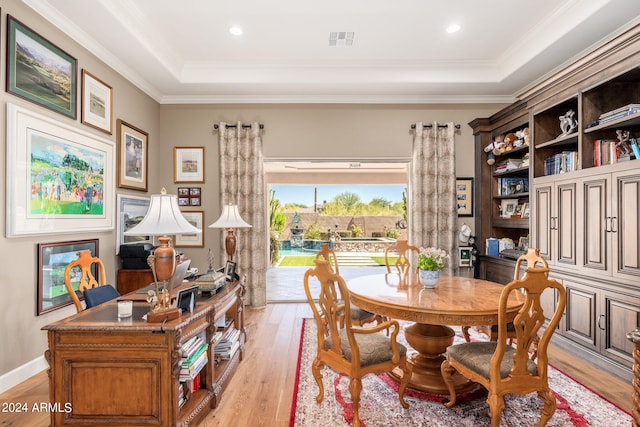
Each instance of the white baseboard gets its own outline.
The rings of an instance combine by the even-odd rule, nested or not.
[[[0,377],[0,393],[2,393],[26,380],[34,375],[39,373],[49,367],[43,355],[33,360],[1,376]]]

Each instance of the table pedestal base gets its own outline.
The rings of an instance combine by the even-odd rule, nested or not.
[[[404,329],[407,342],[419,353],[412,356],[408,362],[413,365],[412,377],[409,382],[409,387],[433,394],[449,394],[448,389],[441,375],[440,366],[445,359],[444,352],[453,343],[455,332],[450,327],[444,326],[416,323]],[[475,384],[456,372],[453,377],[454,384],[457,394],[475,388]],[[399,382],[402,377],[402,372],[399,368],[389,374]]]

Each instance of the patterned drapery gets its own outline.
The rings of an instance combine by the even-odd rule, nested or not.
[[[453,123],[448,123],[441,128],[436,121],[426,128],[422,122],[416,124],[413,133],[413,149],[411,169],[410,192],[408,212],[410,231],[410,243],[420,247],[436,247],[445,250],[451,257],[443,272],[447,274],[453,274],[457,272],[456,234],[457,224],[457,213],[455,195],[455,148],[454,141],[455,127]]]
[[[265,211],[264,180],[262,146],[262,132],[258,123],[253,123],[247,128],[240,122],[231,127],[224,123],[219,123],[220,173],[220,207],[230,204],[237,204],[241,216],[252,228],[235,230],[237,238],[237,251],[235,257],[239,275],[247,275],[247,289],[246,304],[257,307],[266,305],[266,283],[268,230],[265,223]],[[221,241],[221,247],[224,248],[224,237]]]

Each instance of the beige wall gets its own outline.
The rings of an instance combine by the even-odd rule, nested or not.
[[[2,264],[0,271],[0,340],[4,349],[0,354],[0,390],[20,375],[20,367],[43,356],[47,346],[47,338],[41,327],[76,312],[72,305],[40,316],[36,316],[37,286],[37,244],[94,238],[98,238],[100,256],[105,262],[109,282],[115,284],[118,260],[115,254],[116,237],[115,231],[89,234],[63,234],[26,237],[6,238],[4,232],[0,238],[0,257]],[[85,132],[90,132],[115,144],[116,138],[115,120],[119,118],[148,132],[150,144],[149,167],[150,173],[150,191],[158,191],[154,175],[158,169],[157,164],[161,155],[158,149],[159,137],[159,105],[114,71],[84,49],[81,44],[67,37],[19,1],[2,1],[0,56],[2,63],[0,70],[0,80],[4,86],[6,75],[5,65],[6,51],[6,14],[11,15],[78,60],[78,95],[80,95],[80,73],[83,68],[113,87],[114,96],[113,113],[113,136],[84,125],[80,122],[80,96],[78,96],[78,118],[74,120],[12,95],[4,91],[0,92],[0,134],[4,140],[6,133],[6,103],[12,103],[53,118],[63,124],[75,127]],[[6,198],[0,197],[0,225],[5,226]],[[0,188],[5,189],[6,181],[5,173],[0,173]],[[142,195],[147,193],[117,189],[119,193]],[[5,148],[0,150],[0,163],[6,165]],[[115,197],[110,207],[115,214]]]
[[[202,206],[196,210],[205,211],[205,224],[211,224],[219,216],[218,139],[212,125],[219,122],[256,121],[265,124],[264,153],[266,159],[409,159],[411,154],[410,124],[420,121],[456,122],[461,124],[460,133],[456,136],[458,176],[473,176],[473,137],[467,123],[476,117],[487,117],[503,106],[499,105],[191,105],[160,105],[83,48],[82,44],[70,39],[17,0],[2,3],[1,58],[6,58],[6,15],[10,14],[77,59],[79,73],[84,68],[113,87],[114,134],[108,135],[81,124],[79,119],[73,120],[4,92],[0,92],[1,115],[0,135],[6,135],[6,103],[12,103],[54,118],[62,123],[93,133],[116,143],[116,119],[121,119],[149,133],[149,193],[117,189],[117,193],[141,196],[156,193],[164,186],[174,195],[178,186],[173,183],[173,146],[205,146],[205,184],[185,184],[202,187]],[[0,352],[0,392],[37,368],[44,368],[41,358],[47,346],[46,335],[40,327],[75,313],[72,306],[39,316],[36,315],[37,269],[37,244],[98,237],[100,254],[106,265],[108,280],[115,284],[118,260],[115,254],[116,236],[114,231],[94,234],[66,234],[11,238],[0,237],[0,258],[3,262],[0,272],[0,323],[0,340],[7,351]],[[207,248],[213,248],[217,266],[221,264],[221,231],[205,228],[205,248],[182,248],[198,269],[207,270]],[[5,223],[5,197],[0,201],[0,225]],[[5,82],[5,66],[0,67],[0,81]],[[0,188],[5,188],[5,175],[0,173]],[[5,164],[5,150],[0,150],[0,163]]]

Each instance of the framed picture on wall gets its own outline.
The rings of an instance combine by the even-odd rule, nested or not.
[[[193,182],[204,183],[204,147],[174,147],[174,183],[185,182]]]
[[[472,265],[472,247],[459,247],[459,267],[471,267]]]
[[[52,118],[12,104],[7,104],[7,156],[6,160],[7,204],[11,208],[7,213],[6,237],[48,234],[102,232],[113,230],[115,209],[114,158],[114,146],[112,142],[74,126],[70,126]]]
[[[6,88],[7,92],[25,99],[72,118],[77,118],[77,60],[73,57],[8,14],[7,19],[7,69]]]
[[[204,247],[204,232],[199,233],[176,235],[175,238],[175,247]],[[188,222],[197,228],[202,230],[204,222],[204,211],[182,211],[183,215]]]
[[[37,316],[71,304],[73,303],[64,282],[64,273],[67,264],[77,258],[77,251],[90,250],[93,256],[99,256],[99,239],[88,239],[90,240],[69,241],[53,243],[38,243],[38,264]],[[78,269],[78,275],[74,275],[72,269],[71,274],[73,287],[77,289],[80,278]],[[94,277],[98,277],[98,272],[93,270]],[[93,265],[95,270],[98,265]]]
[[[84,69],[82,71],[81,122],[96,129],[103,131],[111,135],[112,133],[112,87],[108,85]]]
[[[150,203],[150,197],[140,197],[121,194],[117,194],[117,210],[118,214],[117,221],[117,235],[116,254],[119,254],[121,245],[146,243],[153,244],[153,236],[125,236],[124,232],[132,228],[140,222],[146,214]]]
[[[117,165],[118,187],[144,191],[146,192],[148,187],[148,133],[119,119],[117,121],[117,148],[118,156]]]
[[[456,200],[457,212],[459,217],[469,217],[473,216],[473,178],[456,178]]]

